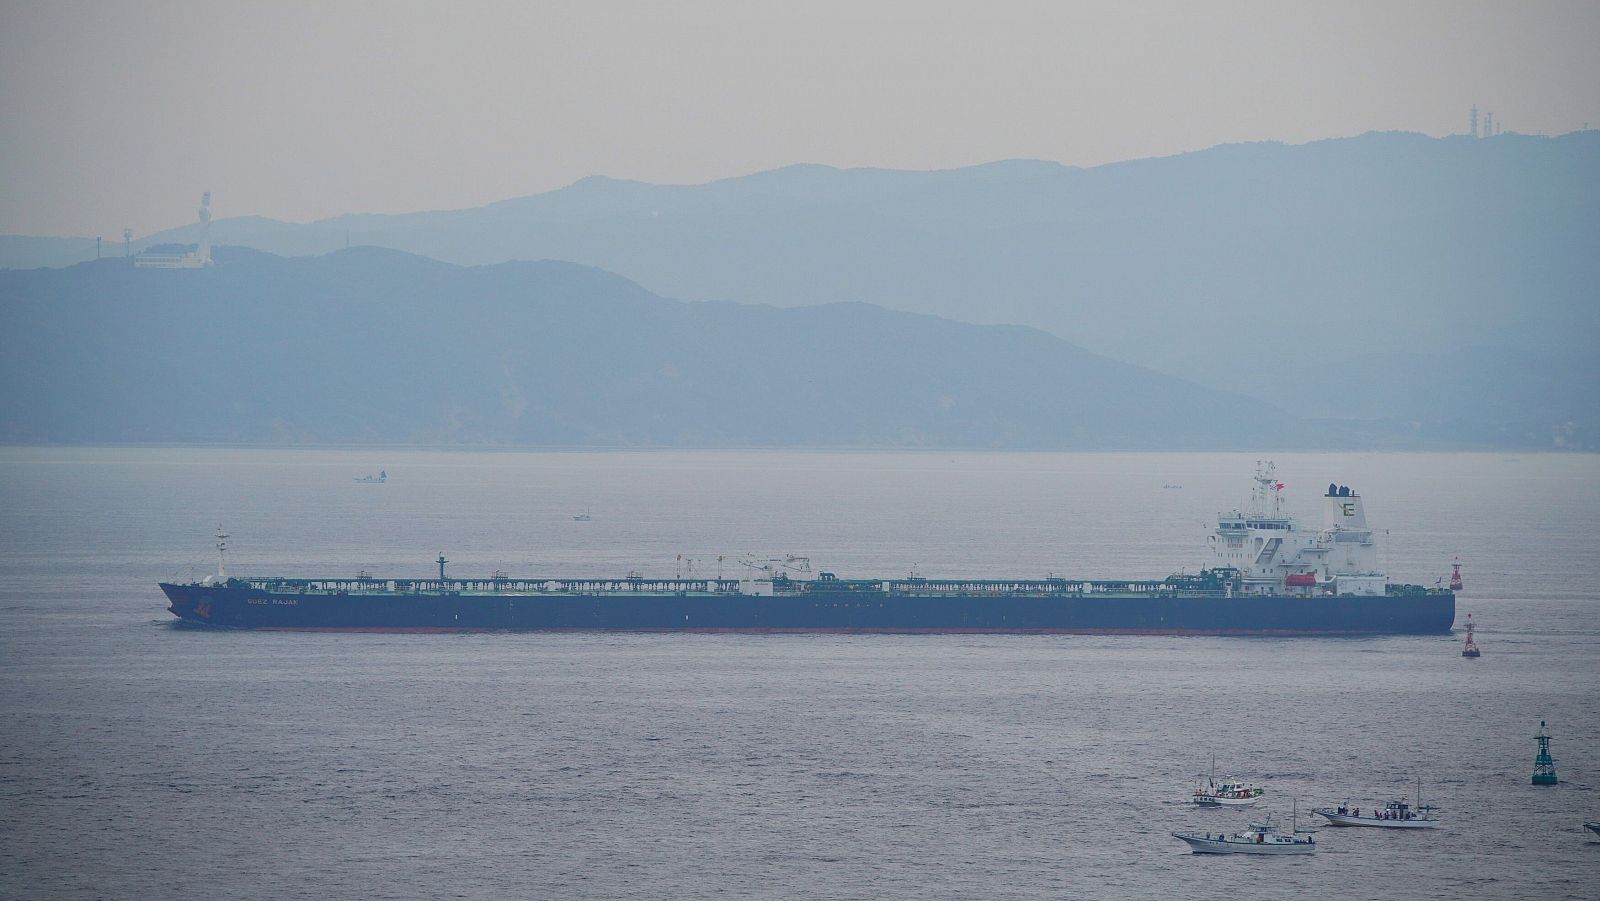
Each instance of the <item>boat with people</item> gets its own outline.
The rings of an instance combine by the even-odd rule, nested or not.
[[[1376,807],[1368,808],[1365,815],[1360,807],[1351,807],[1347,804],[1328,808],[1314,808],[1312,812],[1325,818],[1334,826],[1360,826],[1397,829],[1411,829],[1436,828],[1440,824],[1438,813],[1439,808],[1431,804],[1423,804],[1421,800],[1421,782],[1418,778],[1417,802],[1414,806],[1404,799],[1389,801],[1381,808]]]
[[[1197,787],[1189,801],[1193,805],[1203,807],[1247,807],[1256,804],[1264,794],[1264,789],[1256,786],[1247,785],[1235,776],[1225,776],[1219,783],[1215,778],[1215,758],[1212,759],[1212,769],[1205,786]]]
[[[1289,855],[1313,853],[1318,849],[1309,830],[1292,829],[1289,833],[1279,832],[1268,818],[1262,822],[1250,824],[1246,829],[1232,833],[1186,833],[1172,832],[1172,836],[1186,842],[1194,854],[1230,854]]]

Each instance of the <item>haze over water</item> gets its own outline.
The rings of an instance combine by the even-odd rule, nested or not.
[[[1392,580],[1432,584],[1459,554],[1468,584],[1457,608],[1481,624],[1482,660],[1461,660],[1459,638],[1245,639],[1155,637],[514,634],[404,636],[209,632],[172,629],[155,581],[213,571],[212,533],[220,521],[231,534],[233,574],[426,576],[443,550],[453,575],[673,574],[683,553],[707,576],[742,553],[803,555],[840,576],[1151,577],[1199,567],[1215,513],[1246,502],[1255,455],[713,452],[489,453],[374,450],[10,449],[0,456],[0,896],[529,897],[920,897],[1389,895],[1589,898],[1600,883],[1600,849],[1577,826],[1600,817],[1600,620],[1593,569],[1600,556],[1600,458],[1587,455],[1276,455],[1291,512],[1314,524],[1329,481],[1362,492]],[[1265,785],[1271,813],[1347,801],[1362,807],[1413,791],[1417,775],[1445,821],[1432,835],[1324,829],[1309,859],[1215,859],[1193,856],[1169,831],[1241,829],[1250,814],[1179,807],[1215,753],[1219,769]],[[1528,784],[1539,718],[1550,721],[1561,786],[1536,790]],[[387,485],[355,483],[383,468]]]

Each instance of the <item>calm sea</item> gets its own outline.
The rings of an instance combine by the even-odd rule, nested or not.
[[[1320,493],[1333,480],[1362,492],[1393,580],[1432,584],[1459,554],[1485,656],[1463,661],[1458,638],[1256,639],[1138,637],[563,634],[383,635],[213,633],[172,629],[156,581],[214,570],[217,525],[232,533],[229,570],[240,574],[426,576],[442,551],[455,574],[648,575],[735,569],[739,554],[800,554],[843,576],[1157,576],[1200,565],[1209,522],[1249,496],[1249,455],[721,452],[515,453],[213,449],[0,449],[0,897],[932,898],[1600,897],[1600,845],[1580,830],[1600,809],[1600,457],[1571,455],[1277,455],[1291,510],[1315,521]],[[1416,791],[1443,807],[1444,827],[1431,833],[1323,829],[1317,856],[1279,859],[1194,857],[1169,832],[1242,828],[1251,814],[1180,807],[1215,755],[1219,770],[1265,784],[1273,816],[1346,801],[1363,806]],[[1540,718],[1549,720],[1562,785],[1536,790],[1528,781]],[[387,485],[354,481],[384,468]]]

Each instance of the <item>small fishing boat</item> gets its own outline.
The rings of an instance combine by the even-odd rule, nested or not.
[[[1350,808],[1348,804],[1329,808],[1314,808],[1313,813],[1325,817],[1332,826],[1360,826],[1395,829],[1412,829],[1435,828],[1439,825],[1438,808],[1430,804],[1422,804],[1420,795],[1421,781],[1419,777],[1416,806],[1404,800],[1390,801],[1381,808],[1369,808],[1366,814],[1362,814],[1362,808]]]
[[[1264,790],[1258,787],[1247,785],[1236,777],[1226,776],[1219,782],[1214,778],[1215,760],[1213,757],[1211,774],[1208,778],[1206,786],[1197,787],[1189,802],[1197,806],[1206,807],[1245,807],[1255,805],[1264,794]]]
[[[1308,830],[1293,829],[1288,835],[1278,831],[1271,823],[1269,817],[1265,822],[1249,824],[1245,830],[1232,833],[1170,833],[1174,837],[1185,841],[1195,854],[1231,854],[1288,855],[1313,853],[1318,849]]]
[[[588,512],[582,512],[584,513],[575,514],[571,517],[574,521],[585,522],[591,521],[593,516]]]
[[[370,474],[353,479],[359,483],[384,483],[387,479],[386,471],[380,470],[379,474],[375,476]]]

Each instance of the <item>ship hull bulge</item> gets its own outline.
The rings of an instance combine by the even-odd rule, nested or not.
[[[1455,619],[1455,595],[1445,592],[1410,595],[1191,597],[1161,595],[1038,597],[923,595],[817,589],[792,595],[760,596],[737,594],[626,594],[360,593],[273,592],[235,580],[219,584],[161,584],[173,614],[187,624],[244,629],[366,631],[554,631],[558,630],[736,632],[1028,633],[1274,636],[1449,633]]]

